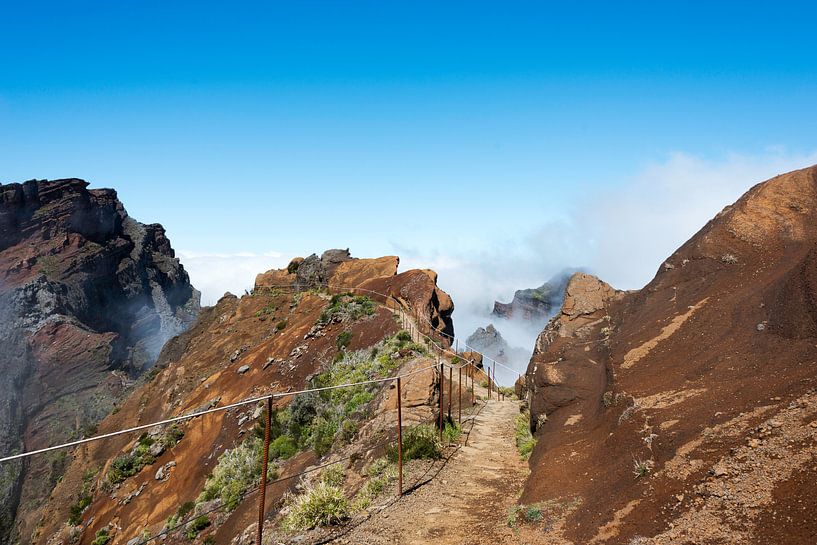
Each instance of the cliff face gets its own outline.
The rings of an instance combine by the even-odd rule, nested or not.
[[[544,501],[560,507],[561,519],[552,543],[652,543],[812,543],[817,530],[817,506],[809,489],[817,477],[813,461],[817,455],[817,188],[817,166],[776,177],[758,185],[718,215],[663,263],[655,278],[639,292],[620,293],[593,277],[578,274],[570,280],[564,305],[540,336],[525,379],[538,444],[530,460],[532,471],[522,501]]]
[[[368,368],[379,375],[432,367],[437,362],[410,342],[395,348],[394,341],[400,323],[389,309],[338,293],[351,290],[381,302],[382,297],[365,289],[403,299],[443,331],[451,330],[451,298],[436,286],[433,271],[410,270],[396,275],[398,258],[354,259],[345,251],[334,250],[294,261],[287,268],[258,274],[253,292],[240,298],[228,295],[203,312],[191,329],[167,342],[157,363],[155,377],[126,397],[119,411],[107,417],[99,426],[99,434],[268,394],[289,392],[324,383],[330,368],[346,383],[349,360],[360,370],[348,378],[358,380]],[[240,487],[238,470],[228,480],[238,491],[232,500],[225,500],[227,492],[205,495],[209,477],[231,453],[247,449],[261,420],[262,409],[253,405],[215,413],[177,424],[181,439],[150,454],[134,472],[112,482],[117,461],[137,453],[145,440],[136,434],[119,436],[73,451],[64,477],[37,516],[31,542],[43,544],[68,543],[90,544],[99,530],[107,529],[114,544],[127,543],[144,535],[156,536],[164,529],[163,543],[190,543],[185,525],[175,528],[169,521],[187,503],[193,514],[207,517],[207,527],[196,539],[224,543],[251,542],[258,513],[257,496]],[[317,396],[282,397],[275,401],[276,414],[290,414],[279,422],[289,431],[277,430],[275,439],[291,441],[289,455],[273,454],[278,476],[287,478],[322,461],[348,458],[345,486],[355,489],[365,483],[364,466],[383,454],[382,440],[394,434],[395,387],[375,385],[347,400],[340,393],[327,403]],[[435,373],[430,368],[403,382],[403,422],[433,421]],[[295,490],[300,480],[292,477],[267,489],[270,525],[264,536],[275,534],[273,520],[284,494]],[[72,510],[83,496],[89,501],[70,525]],[[342,422],[333,420],[339,413],[345,416]],[[158,430],[152,437],[159,437],[168,430]],[[292,536],[271,540],[285,542]]]
[[[152,366],[166,340],[182,332],[198,314],[199,300],[160,225],[144,225],[129,217],[112,189],[87,190],[88,183],[75,179],[0,185],[0,408],[0,453],[34,449],[89,434],[114,406],[131,380]],[[24,516],[42,502],[62,473],[65,456],[54,454],[0,467],[0,543],[7,542],[19,503],[18,528],[28,528],[32,522]]]

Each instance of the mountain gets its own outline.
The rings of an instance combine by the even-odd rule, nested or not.
[[[531,352],[522,348],[510,346],[493,324],[489,324],[486,328],[478,327],[466,340],[469,349],[474,350],[503,364],[510,365],[525,361],[530,358]]]
[[[537,288],[518,290],[514,293],[514,297],[510,303],[495,301],[492,315],[501,318],[523,320],[544,324],[548,319],[561,305],[567,283],[572,274],[577,271],[567,268]]]
[[[38,180],[0,185],[0,398],[0,453],[34,449],[92,434],[97,423],[113,409],[135,379],[152,366],[166,340],[184,331],[198,315],[200,299],[159,224],[144,225],[129,217],[112,189],[88,189],[88,183],[77,178],[51,181]],[[25,514],[43,503],[61,476],[66,462],[65,454],[51,453],[22,462],[0,465],[0,543],[8,543],[18,507],[17,529],[32,526]]]
[[[752,188],[733,205],[728,206],[663,263],[653,280],[641,290],[624,293],[589,275],[575,274],[569,281],[563,306],[540,334],[525,377],[516,385],[531,407],[531,425],[538,441],[530,460],[531,473],[520,501],[547,506],[554,521],[549,543],[627,543],[650,544],[735,543],[814,543],[817,527],[817,508],[812,487],[817,478],[817,249],[817,166],[775,177]]]
[[[241,297],[226,294],[214,307],[204,309],[193,327],[166,343],[149,381],[131,393],[116,412],[99,424],[100,434],[266,395],[386,376],[399,372],[417,372],[403,383],[403,417],[406,428],[413,423],[435,420],[435,371],[437,359],[402,331],[400,319],[385,305],[384,294],[404,302],[428,334],[453,333],[451,298],[436,286],[436,273],[424,269],[397,273],[399,258],[355,259],[345,249],[292,260],[288,267],[259,274],[252,292]],[[36,522],[23,533],[35,544],[90,543],[98,536],[109,535],[112,544],[137,542],[161,534],[163,543],[253,543],[259,498],[252,493],[260,475],[262,405],[251,404],[135,434],[117,436],[71,452],[65,476],[42,507],[30,513]],[[384,456],[384,440],[393,440],[396,411],[395,385],[376,383],[347,389],[275,399],[271,456],[274,474],[284,479],[267,490],[268,534],[276,544],[277,516],[286,498],[295,498],[309,479],[322,478],[316,467],[329,461],[342,461],[344,488],[349,496],[360,498],[374,462]],[[392,496],[394,487],[382,490],[385,476],[370,494]],[[309,467],[312,471],[301,479],[295,477]]]

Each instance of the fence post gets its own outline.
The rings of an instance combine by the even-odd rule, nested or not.
[[[458,392],[458,421],[461,427],[462,421],[462,368],[461,365],[459,369]]]
[[[439,431],[440,439],[442,442],[443,424],[443,402],[444,380],[444,368],[441,359],[439,364],[440,376],[440,381],[439,404]]]
[[[453,377],[453,367],[449,367],[449,380],[448,395],[449,393],[448,400],[448,420],[451,421],[452,406],[452,402],[453,396],[452,397]]]
[[[269,451],[271,428],[272,400],[273,395],[267,398],[265,424],[265,432],[263,452],[261,480],[260,484],[259,503],[258,525],[257,538],[257,545],[262,545],[263,528],[263,524],[265,516],[265,502]]]
[[[476,404],[474,380],[475,376],[475,366],[472,360],[469,364],[471,368],[470,372],[471,378],[471,398],[472,408]]]
[[[397,376],[397,414],[398,426],[397,430],[398,440],[398,497],[402,496],[403,486],[403,463],[402,440],[402,412],[401,389],[401,378]]]

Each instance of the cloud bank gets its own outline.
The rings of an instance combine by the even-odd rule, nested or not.
[[[193,284],[202,294],[202,305],[213,305],[228,291],[239,296],[253,287],[256,275],[271,269],[285,267],[290,260],[278,252],[270,251],[261,253],[247,252],[225,253],[200,253],[189,251],[179,251],[178,255]]]
[[[490,316],[493,300],[511,301],[514,290],[538,286],[565,267],[578,267],[598,276],[620,290],[642,288],[654,275],[664,260],[726,206],[732,203],[753,185],[779,174],[817,163],[817,152],[794,154],[771,148],[765,153],[753,156],[733,154],[714,160],[679,152],[670,154],[664,161],[647,164],[625,183],[611,190],[588,192],[580,202],[568,203],[565,217],[551,221],[544,217],[538,226],[511,239],[488,241],[483,248],[440,249],[426,250],[394,245],[402,259],[401,269],[416,267],[432,268],[439,272],[439,285],[453,296],[456,306],[454,321],[457,336],[464,339],[477,328],[493,321],[510,344],[531,349],[537,332],[510,322],[498,322]],[[531,199],[547,195],[529,195]]]

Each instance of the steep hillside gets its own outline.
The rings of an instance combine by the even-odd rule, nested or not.
[[[98,421],[110,412],[130,383],[153,364],[166,340],[184,330],[198,314],[199,300],[160,225],[144,225],[129,217],[112,189],[88,190],[84,180],[69,179],[0,185],[0,453],[34,449],[92,433]],[[7,543],[19,502],[21,515],[16,526],[25,533],[33,522],[25,515],[37,509],[61,475],[66,458],[57,452],[21,463],[0,465],[0,543]]]
[[[438,331],[451,331],[451,299],[435,285],[436,276],[429,271],[409,271],[396,275],[398,258],[352,259],[347,252],[335,250],[293,261],[288,268],[258,275],[254,292],[239,298],[227,294],[215,307],[205,309],[194,327],[168,343],[159,359],[155,376],[122,404],[119,411],[100,423],[99,434],[269,394],[378,377],[435,364],[423,347],[399,333],[400,323],[391,310],[376,303],[383,293],[403,301],[435,323]],[[64,480],[56,486],[33,534],[33,543],[91,543],[99,535],[109,535],[111,544],[139,543],[159,534],[166,543],[251,541],[258,508],[253,489],[260,474],[260,445],[255,435],[264,411],[254,405],[206,415],[172,426],[91,444],[74,451]],[[278,477],[292,476],[320,461],[345,459],[345,486],[351,495],[366,482],[362,472],[383,452],[383,440],[392,437],[395,406],[394,389],[373,385],[335,394],[279,398],[275,401],[274,440],[270,457]],[[431,369],[413,376],[403,390],[405,418],[408,423],[433,419],[435,372]],[[268,492],[270,532],[277,531],[276,512],[285,493],[296,489],[299,479],[291,479],[273,485]],[[352,288],[371,297],[342,294]]]
[[[578,274],[571,278],[562,310],[541,333],[525,381],[538,443],[530,461],[532,471],[522,499],[524,503],[542,502],[551,531],[539,536],[547,543],[636,543],[640,544],[761,543],[812,544],[817,534],[817,508],[811,488],[817,479],[817,186],[817,166],[776,177],[757,186],[719,214],[663,263],[655,278],[642,290],[622,294],[594,277]]]

